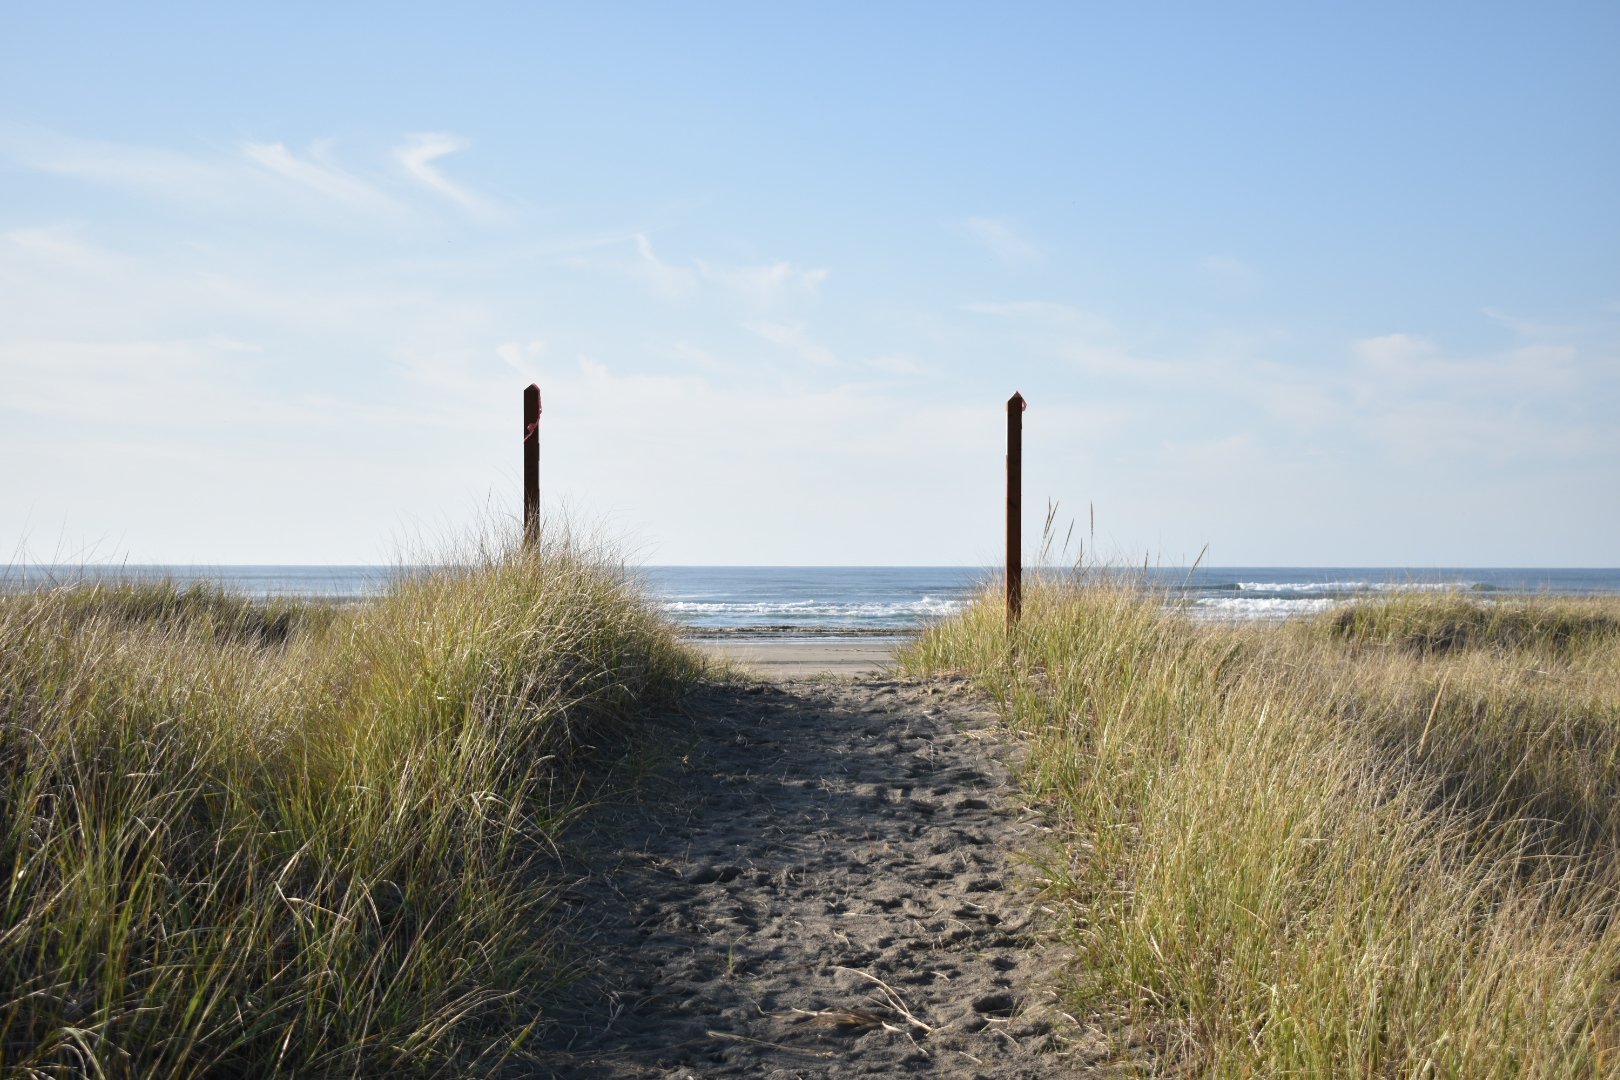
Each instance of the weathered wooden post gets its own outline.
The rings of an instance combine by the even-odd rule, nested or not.
[[[524,391],[523,406],[523,496],[524,548],[533,548],[539,540],[539,430],[541,411],[541,398],[539,386],[531,383]]]
[[[1007,477],[1006,500],[1006,589],[1007,627],[1010,634],[1018,620],[1021,612],[1021,481],[1022,449],[1021,445],[1022,415],[1027,403],[1020,393],[1015,392],[1007,403],[1007,454],[1006,459]]]

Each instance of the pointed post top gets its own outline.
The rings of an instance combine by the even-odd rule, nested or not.
[[[1018,411],[1024,411],[1027,407],[1027,403],[1021,392],[1016,391],[1008,401],[1009,410],[1016,404]]]

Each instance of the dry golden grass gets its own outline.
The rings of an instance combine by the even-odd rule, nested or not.
[[[353,609],[250,603],[214,591],[161,585],[64,589],[0,598],[0,1073],[149,1077],[485,1074],[521,1051],[564,971],[547,913],[555,889],[546,858],[595,746],[606,761],[626,719],[681,692],[700,663],[611,567],[563,546],[534,555],[508,554],[398,585],[385,598]]]
[[[1400,595],[1283,626],[1195,625],[1147,592],[1079,577],[1029,594],[1023,624],[1009,641],[995,597],[929,633],[902,658],[909,671],[967,670],[990,686],[1031,741],[1030,782],[1058,803],[1066,823],[1062,851],[1046,855],[1050,888],[1071,914],[1081,1007],[1127,1007],[1154,1043],[1159,1066],[1213,1076],[1562,1077],[1620,1075],[1620,929],[1614,917],[1620,864],[1620,604],[1542,598],[1489,604],[1460,595]]]

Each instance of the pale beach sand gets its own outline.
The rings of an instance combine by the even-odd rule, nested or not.
[[[703,652],[728,658],[764,676],[772,678],[793,678],[820,674],[849,675],[873,674],[891,667],[899,644],[892,640],[820,640],[693,639],[688,642]]]

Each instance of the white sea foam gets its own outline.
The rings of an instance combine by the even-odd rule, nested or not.
[[[1478,587],[1478,583],[1466,581],[1442,582],[1376,582],[1360,581],[1284,582],[1274,583],[1241,581],[1234,584],[1239,591],[1251,591],[1308,594],[1339,594],[1369,592],[1379,593],[1400,592],[1435,592],[1451,590],[1466,590]]]
[[[1257,598],[1209,597],[1197,600],[1189,612],[1195,619],[1211,621],[1279,621],[1284,619],[1317,613],[1331,609],[1339,602],[1330,598]]]
[[[819,600],[731,602],[674,600],[663,603],[663,611],[676,615],[717,617],[774,616],[802,619],[810,617],[844,619],[875,619],[934,618],[948,616],[964,610],[968,600],[943,600],[925,596],[912,601],[884,603],[862,603],[823,601]]]

